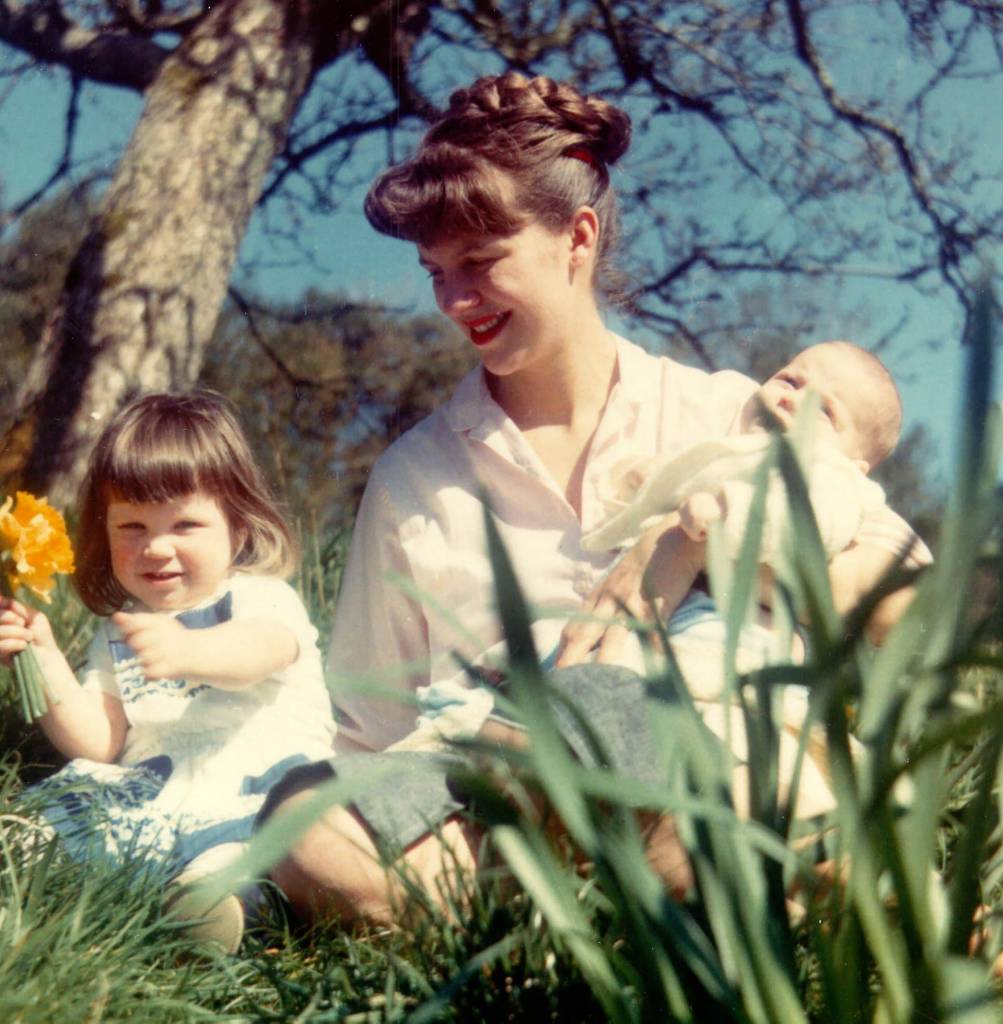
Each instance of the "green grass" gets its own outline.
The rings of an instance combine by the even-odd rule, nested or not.
[[[33,831],[19,803],[20,788],[56,763],[43,741],[19,724],[10,685],[2,692],[4,754],[0,760],[0,1020],[21,1022],[146,1021],[501,1021],[554,1020],[796,1022],[979,1022],[1003,1020],[1003,1007],[988,967],[1002,945],[1003,846],[1000,825],[1003,707],[997,697],[1003,660],[999,615],[988,602],[972,606],[971,593],[1000,581],[997,413],[990,402],[992,347],[989,296],[984,293],[970,347],[966,435],[934,569],[922,578],[918,599],[878,653],[862,643],[862,616],[835,616],[820,546],[790,450],[779,441],[774,455],[792,494],[798,555],[780,585],[780,599],[808,620],[814,654],[804,667],[777,667],[732,680],[736,699],[744,702],[758,742],[749,822],[734,814],[721,750],[686,701],[653,705],[652,722],[685,770],[670,785],[644,795],[632,781],[575,763],[559,740],[528,630],[528,616],[500,543],[492,544],[499,600],[512,651],[515,695],[534,738],[530,754],[509,759],[525,785],[545,793],[566,824],[568,842],[557,850],[536,820],[496,796],[496,773],[473,775],[502,865],[469,893],[455,924],[433,915],[414,929],[347,934],[334,928],[306,931],[275,904],[235,958],[197,955],[189,937],[159,913],[163,880],[137,866],[116,872],[67,864],[55,847],[29,848]],[[795,681],[810,687],[812,713],[827,735],[838,805],[825,824],[825,853],[843,858],[843,882],[825,885],[812,868],[819,844],[800,847],[775,783],[776,724],[764,709],[769,689]],[[632,809],[642,798],[672,813],[695,870],[696,891],[684,901],[671,900],[648,866]],[[301,587],[319,625],[328,622],[344,552],[344,539],[310,549]],[[742,622],[751,589],[755,536],[737,566],[713,565],[714,586],[733,636]],[[67,599],[56,627],[73,652],[83,651],[90,621]],[[973,914],[981,903],[990,905],[983,951],[969,956]],[[266,860],[278,854],[281,842],[265,835],[251,856]],[[654,692],[679,688],[671,668],[650,683]],[[797,880],[804,914],[799,916],[785,897]]]
[[[489,881],[465,911],[463,928],[432,918],[412,932],[387,930],[349,935],[334,929],[311,931],[288,924],[280,906],[269,909],[261,926],[249,935],[238,958],[215,955],[195,945],[180,927],[160,915],[164,878],[137,865],[124,869],[83,868],[66,860],[53,844],[31,849],[32,825],[20,812],[15,792],[20,785],[16,763],[0,768],[0,858],[0,1021],[23,1024],[79,1024],[86,1021],[266,1021],[557,1020],[566,1012],[584,1020],[599,1019],[596,999],[566,955],[554,949],[540,915],[525,896],[499,893]]]

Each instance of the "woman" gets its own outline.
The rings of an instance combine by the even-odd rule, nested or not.
[[[605,328],[598,304],[613,294],[611,262],[619,228],[609,169],[629,147],[630,121],[621,110],[552,80],[509,74],[481,79],[455,95],[412,159],[387,171],[371,188],[365,211],[376,229],[415,243],[419,261],[430,275],[439,307],[475,347],[482,364],[440,409],[391,446],[375,466],[362,502],[337,612],[329,662],[338,680],[366,678],[407,695],[456,676],[457,655],[474,662],[501,641],[484,534],[482,498],[485,494],[526,596],[532,607],[611,618],[625,606],[643,617],[642,581],[670,612],[689,588],[703,559],[701,549],[677,529],[650,532],[610,570],[611,554],[584,551],[579,540],[600,516],[599,484],[625,454],[668,454],[706,436],[724,434],[756,385],[736,372],[709,374],[646,353]],[[477,839],[433,756],[400,751],[342,757],[294,775],[273,795],[272,806],[288,807],[307,799],[311,787],[335,773],[346,779],[377,764],[391,774],[349,808],[336,808],[310,830],[273,875],[298,909],[385,922],[401,911],[402,889],[378,862],[377,848],[399,848],[406,871],[434,896],[445,875],[476,866]],[[415,704],[372,697],[345,684],[335,694],[341,720],[337,751],[380,751],[407,738],[415,726]],[[631,771],[632,724],[622,719],[624,687],[639,686],[632,674],[595,665],[554,675],[589,704],[594,725],[610,746],[625,748],[619,766]],[[569,626],[542,615],[534,625],[539,651],[561,644],[558,665],[613,661],[625,631],[584,621]],[[654,830],[653,860],[674,887],[685,888],[688,873],[667,824]],[[509,735],[480,690],[463,708],[469,726],[490,737]],[[875,579],[909,529],[899,521],[876,527]],[[612,708],[597,706],[614,681],[618,687]]]

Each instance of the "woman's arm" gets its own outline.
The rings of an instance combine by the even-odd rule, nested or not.
[[[0,602],[0,660],[7,664],[30,643],[45,679],[49,709],[38,722],[53,745],[67,758],[81,757],[104,763],[115,762],[122,749],[129,726],[120,700],[109,694],[82,688],[66,659],[56,644],[49,622],[43,613],[11,599],[3,598]]]
[[[864,543],[853,545],[834,557],[828,566],[835,608],[840,615],[846,615],[855,608],[866,594],[872,590],[896,562],[896,554],[873,544]],[[873,644],[880,645],[893,626],[899,621],[915,595],[915,587],[910,585],[896,590],[883,599],[874,610],[865,627],[867,637]]]
[[[347,742],[363,749],[382,750],[409,735],[415,727],[417,714],[413,699],[416,688],[429,684],[429,645],[426,618],[420,603],[403,589],[402,582],[413,582],[414,574],[400,535],[400,523],[377,461],[361,501],[335,611],[328,656],[328,676],[339,721],[335,747]]]

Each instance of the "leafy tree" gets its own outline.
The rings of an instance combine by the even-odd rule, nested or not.
[[[699,0],[670,6],[656,0],[499,0],[349,0],[0,0],[0,39],[11,46],[8,74],[37,63],[62,68],[70,82],[64,151],[51,184],[72,173],[76,114],[85,86],[113,86],[143,93],[143,112],[80,247],[16,398],[16,417],[3,442],[12,473],[59,496],[72,492],[84,453],[110,410],[138,387],[190,385],[198,377],[249,218],[258,204],[303,218],[332,210],[346,190],[405,149],[436,101],[474,74],[509,67],[567,77],[632,109],[639,144],[620,178],[628,219],[637,316],[673,343],[687,345],[706,363],[717,361],[714,338],[701,336],[698,321],[706,305],[732,309],[729,292],[746,274],[779,277],[786,287],[824,275],[862,274],[944,295],[966,313],[969,275],[978,249],[1000,241],[999,167],[964,118],[943,116],[959,80],[999,89],[1003,59],[998,45],[1003,9],[981,0],[883,0],[849,9],[834,0],[769,0],[754,4]]]

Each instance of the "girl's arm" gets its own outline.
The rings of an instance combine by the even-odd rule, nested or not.
[[[106,693],[83,689],[55,641],[49,622],[43,613],[11,599],[1,598],[0,603],[0,659],[6,664],[30,643],[45,679],[49,708],[38,722],[53,745],[67,758],[81,757],[104,763],[114,763],[122,749],[129,726],[120,700]]]
[[[282,623],[263,618],[232,620],[209,628],[189,629],[172,617],[163,614],[118,612],[111,617],[125,640],[134,651],[146,677],[150,679],[179,678],[201,681],[223,689],[238,689],[261,681],[292,665],[299,653],[299,644],[292,630]]]

